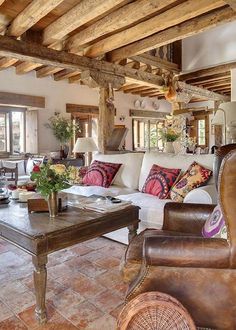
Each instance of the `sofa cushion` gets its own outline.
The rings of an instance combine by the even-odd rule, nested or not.
[[[100,186],[107,188],[110,186],[113,180],[121,165],[120,163],[116,163],[104,162],[96,160],[94,160],[87,170],[85,175],[82,180],[83,184],[91,185]]]
[[[214,209],[212,213],[205,223],[203,227],[202,232],[203,237],[208,238],[222,238],[227,239],[227,230],[224,218],[219,204]]]
[[[160,199],[164,199],[168,198],[169,193],[170,189],[175,182],[181,170],[179,169],[173,169],[161,167],[155,164],[154,164],[151,169],[148,176],[142,189],[142,192],[156,196]]]
[[[139,181],[139,190],[141,191],[145,181],[151,168],[153,164],[157,164],[160,166],[168,168],[181,168],[182,172],[186,171],[191,164],[195,161],[207,168],[213,170],[213,163],[214,155],[210,154],[192,155],[193,154],[180,155],[170,154],[158,152],[146,152],[143,159]],[[214,184],[213,176],[208,182],[208,184]]]
[[[166,199],[162,200],[157,197],[152,195],[139,192],[138,192],[126,195],[118,195],[117,197],[120,199],[133,202],[133,204],[138,206],[142,208],[140,209],[139,214],[139,218],[142,220],[139,225],[141,229],[148,228],[155,228],[159,229],[162,228],[163,222],[164,205],[168,202],[172,202],[171,201],[170,199]]]
[[[113,184],[116,185],[126,187],[132,189],[138,189],[138,185],[141,167],[144,154],[145,153],[127,153],[123,154],[108,154],[104,155],[102,154],[98,154],[94,155],[93,160],[98,160],[107,162],[118,163],[122,163],[122,164],[114,180]]]
[[[189,167],[188,169],[180,179],[171,189],[170,194],[171,199],[176,202],[183,202],[184,199],[187,194],[192,190],[202,185],[209,180],[210,176],[212,175],[212,171],[202,166],[196,162],[193,162]]]

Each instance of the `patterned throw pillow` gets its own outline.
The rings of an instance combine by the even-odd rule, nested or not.
[[[202,229],[202,236],[206,238],[222,238],[227,239],[227,230],[224,219],[221,209],[219,205],[217,205],[214,209],[212,213],[205,223]]]
[[[111,184],[115,176],[119,169],[122,164],[111,163],[107,162],[103,162],[95,160],[89,167],[83,179],[83,184],[87,185],[91,185],[100,186],[108,188]]]
[[[206,168],[205,168],[196,162],[193,162],[177,183],[175,183],[171,189],[170,194],[171,199],[176,202],[181,202],[183,201],[185,196],[192,190],[206,183],[212,174],[212,171]]]
[[[147,193],[156,196],[160,199],[164,199],[168,198],[170,189],[176,180],[181,170],[179,169],[172,169],[161,167],[155,164],[154,164],[151,169],[143,187],[142,190],[143,193]]]

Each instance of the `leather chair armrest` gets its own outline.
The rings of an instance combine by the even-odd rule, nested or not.
[[[146,236],[144,243],[144,250],[143,252],[146,265],[158,266],[181,267],[227,268],[230,266],[230,249],[227,240],[215,238],[190,237],[184,236],[168,237]]]
[[[167,203],[164,208],[164,215],[163,230],[174,231],[186,233],[191,233],[201,235],[202,228],[205,222],[213,211],[215,205],[210,204],[180,203]]]

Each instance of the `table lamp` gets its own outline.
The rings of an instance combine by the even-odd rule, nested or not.
[[[96,151],[98,150],[97,146],[94,141],[92,137],[81,137],[83,138],[78,138],[74,146],[73,151],[75,153],[87,153],[91,152]],[[85,161],[85,165],[89,165],[89,161]]]

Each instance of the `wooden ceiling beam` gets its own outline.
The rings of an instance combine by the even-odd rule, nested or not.
[[[227,3],[235,12],[236,10],[236,0],[224,0],[226,4]]]
[[[75,6],[65,14],[57,19],[57,20],[44,29],[43,36],[43,45],[47,45],[47,46],[56,42],[63,39],[67,34],[97,17],[98,17],[113,8],[121,4],[125,0],[82,0]]]
[[[236,61],[235,61],[224,64],[222,64],[215,66],[202,69],[193,71],[187,73],[183,73],[179,75],[179,79],[184,81],[196,78],[201,78],[207,76],[213,75],[221,73],[224,73],[231,70],[232,69],[236,68]]]
[[[69,84],[70,83],[79,83],[81,79],[81,75],[79,74],[76,75],[71,77],[68,79]]]
[[[204,88],[210,89],[216,87],[223,86],[227,86],[231,85],[231,80],[222,80],[224,81],[217,82],[213,82],[206,84],[203,85]]]
[[[132,93],[148,90],[152,90],[154,89],[149,87],[143,86],[136,87],[138,86],[134,87],[136,88],[128,88],[124,90],[123,89],[124,93]]]
[[[158,90],[154,89],[146,89],[142,90],[134,92],[130,91],[132,92],[129,92],[135,95],[138,94],[144,96],[149,96],[147,95],[152,94],[156,93],[154,94],[158,93],[161,94]]]
[[[221,0],[188,0],[170,9],[165,11],[157,16],[149,19],[125,30],[112,35],[95,43],[89,47],[84,51],[84,55],[93,58],[104,54],[115,49],[126,45],[149,36],[160,31],[168,28],[195,17],[211,10],[215,9],[224,5],[224,2]]]
[[[37,68],[42,66],[43,65],[39,63],[29,62],[24,62],[22,63],[21,63],[17,65],[15,70],[16,72],[16,74],[21,75],[29,72]]]
[[[209,100],[218,100],[226,102],[230,101],[230,98],[217,93],[215,93],[206,89],[200,88],[196,86],[193,86],[181,81],[179,81],[178,84],[179,88],[185,92],[191,94],[193,99],[194,97],[201,98],[205,98]]]
[[[154,0],[150,1],[142,0],[138,0],[120,8],[86,28],[69,38],[66,44],[66,49],[72,52],[76,53],[81,47],[81,46],[90,42],[109,33],[116,31],[132,24],[170,5],[175,3],[177,0],[168,0],[164,1],[160,0]]]
[[[160,58],[161,57],[154,56],[147,54],[141,54],[143,55],[139,55],[131,57],[132,60],[136,61],[149,65],[159,68],[169,71],[172,71],[176,73],[179,73],[180,71],[177,64]]]
[[[143,82],[147,85],[156,87],[163,86],[165,83],[163,77],[139,70],[128,68],[120,65],[114,64],[104,61],[94,59],[90,59],[86,57],[80,56],[62,51],[59,51],[36,44],[28,43],[5,36],[0,36],[0,56],[5,57],[13,57],[22,61],[28,61],[56,67],[60,67],[64,69],[79,70],[85,70],[90,69],[99,70],[102,72],[110,73],[116,75],[120,75],[126,77],[127,81],[131,81],[131,83]]]
[[[71,77],[75,76],[81,73],[79,72],[81,71],[75,70],[77,71],[67,70],[69,69],[65,69],[59,72],[54,74],[54,80],[57,81],[70,78]]]
[[[119,87],[119,91],[123,90],[122,91],[134,88],[141,87],[139,85],[135,84],[124,84],[120,89]]]
[[[21,35],[27,30],[29,29],[56,7],[65,0],[33,0],[23,11],[19,13],[9,26],[7,30],[7,35],[17,37]]]
[[[230,79],[231,77],[230,71],[227,75],[227,73],[223,73],[205,77],[194,79],[193,79],[186,81],[190,84],[195,85],[205,84],[203,83],[218,82],[226,79]]]
[[[225,23],[233,21],[236,17],[236,13],[230,8],[222,8],[206,14],[200,16],[196,19],[194,18],[187,21],[171,27],[163,31],[154,34],[142,40],[134,42],[129,45],[116,49],[112,51],[107,54],[107,58],[112,62],[116,62],[126,58],[146,52],[152,49],[157,48],[194,35],[212,28]]]
[[[0,68],[3,69],[7,68],[15,64],[18,60],[13,58],[7,57],[0,59]]]
[[[54,74],[64,69],[60,68],[52,67],[48,66],[44,66],[46,67],[43,67],[36,71],[36,74],[37,78],[42,78],[47,76],[50,75]]]

